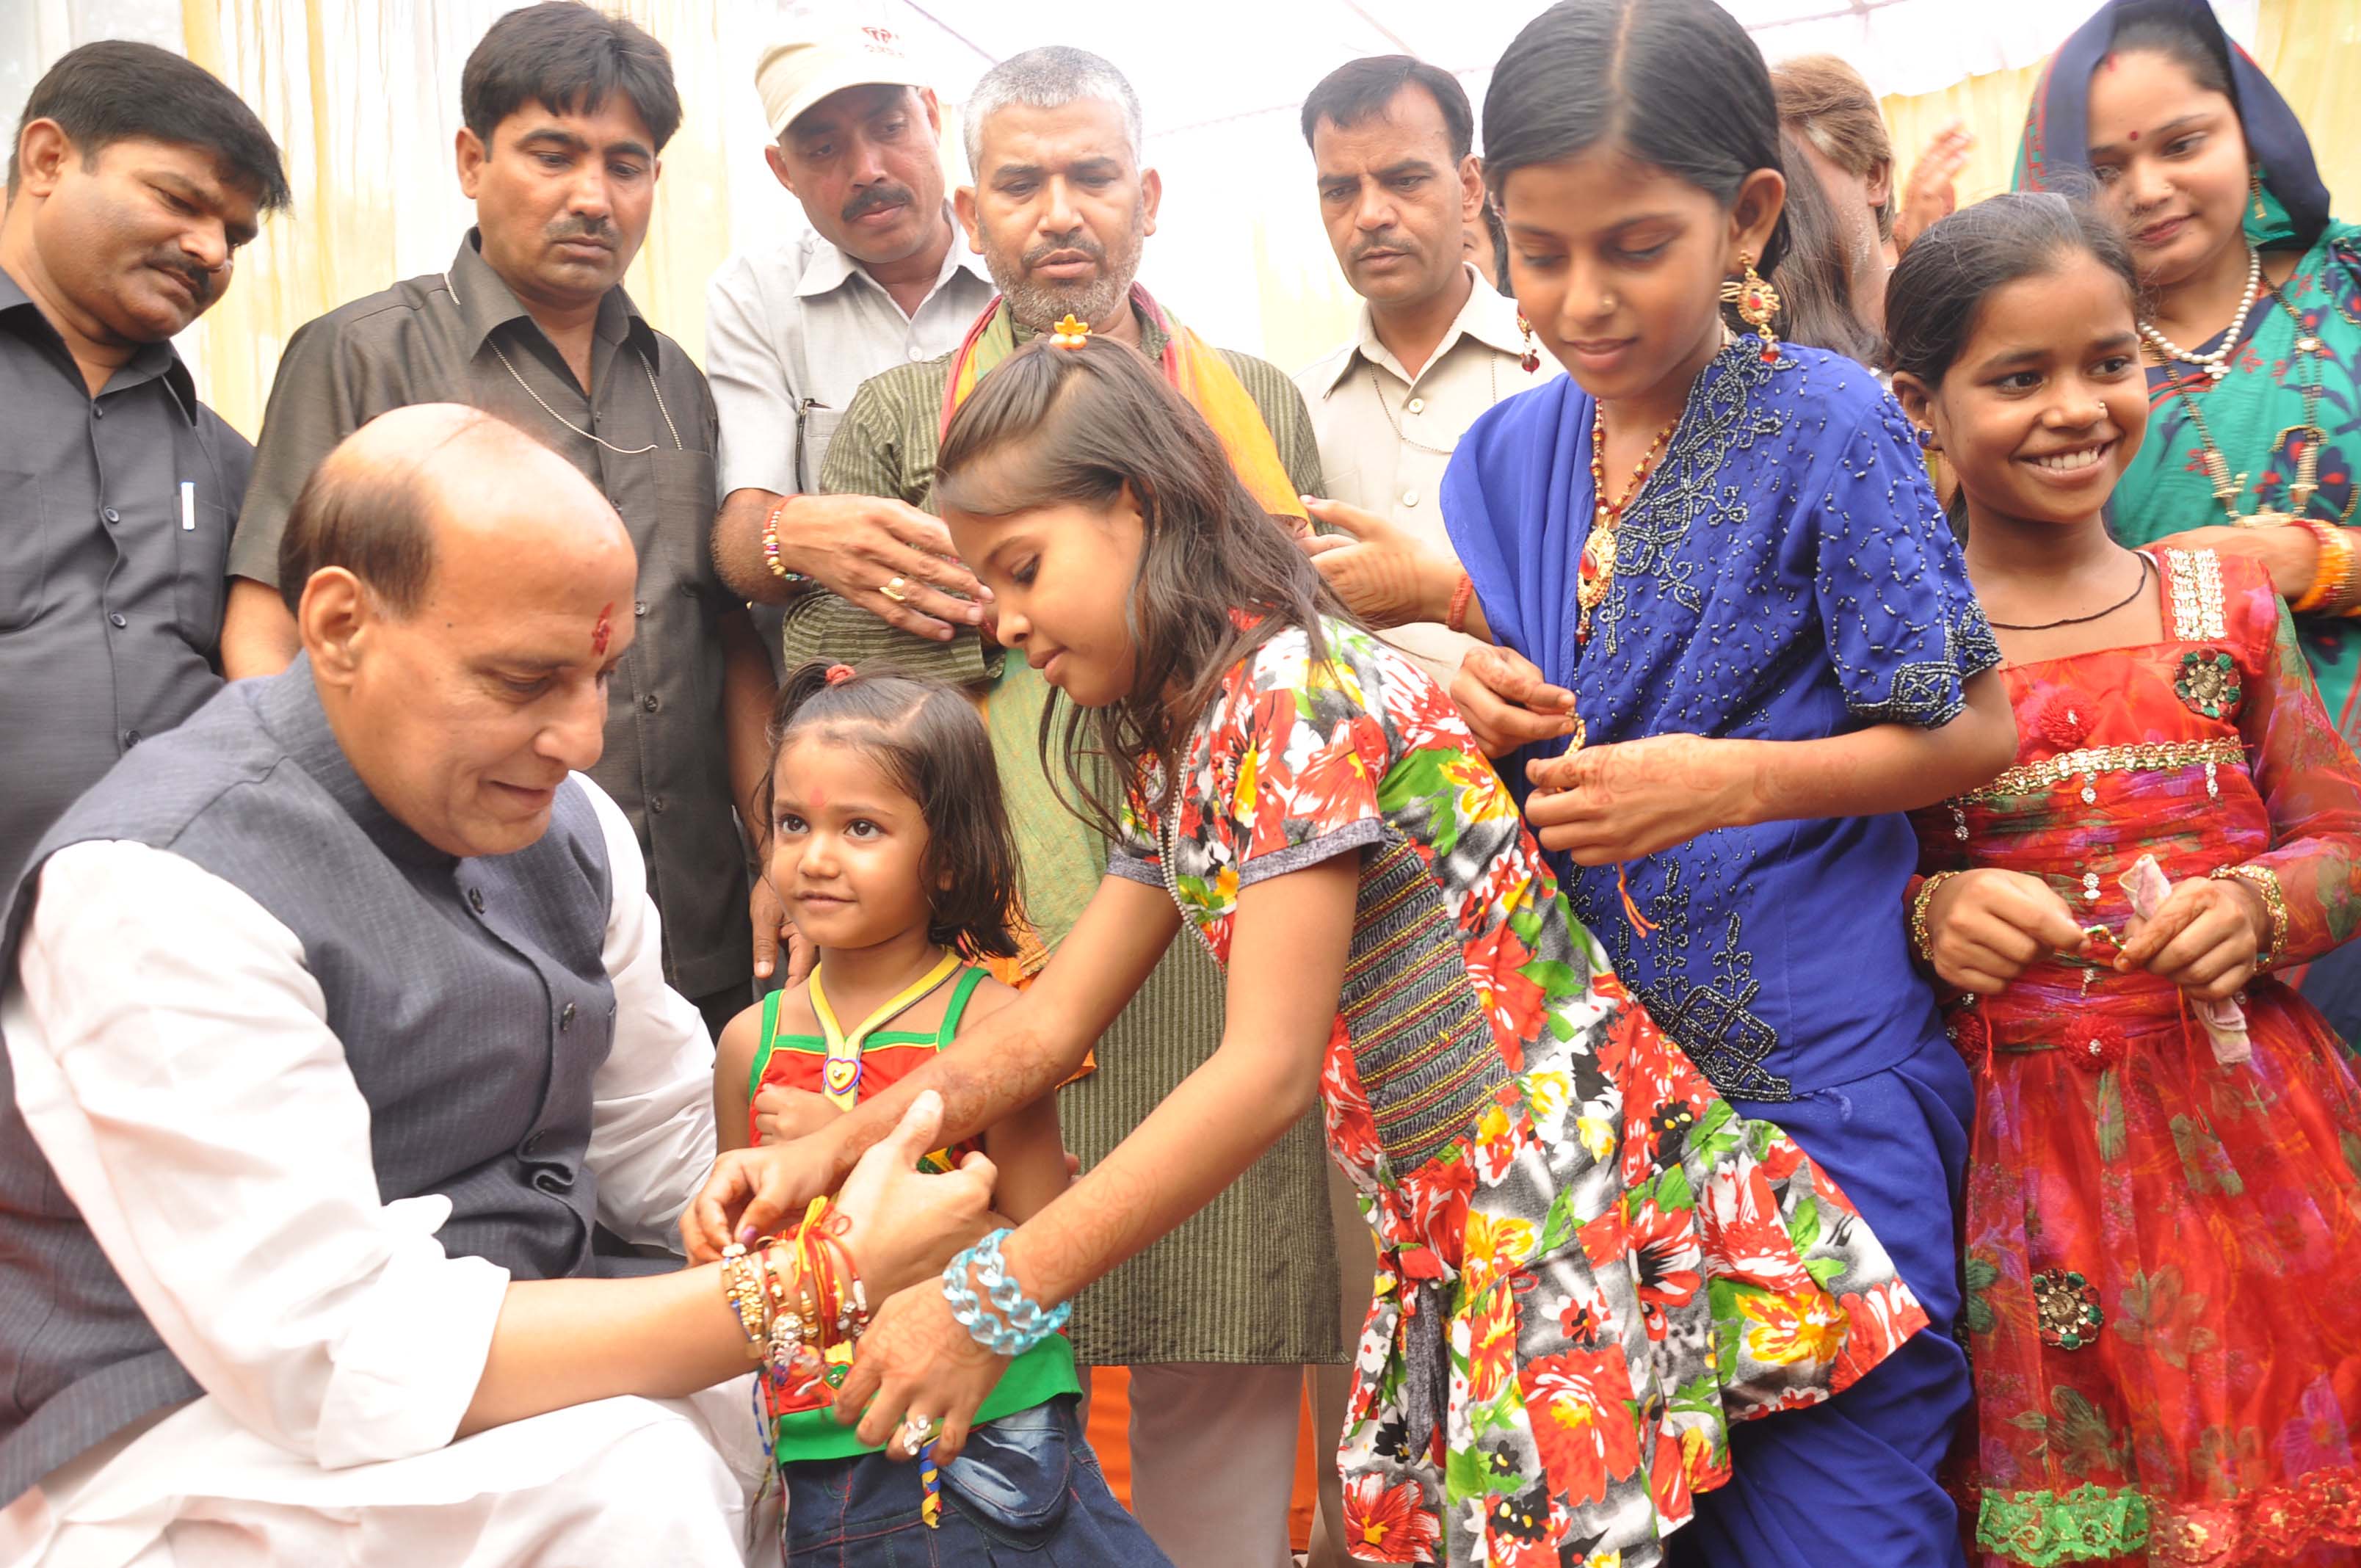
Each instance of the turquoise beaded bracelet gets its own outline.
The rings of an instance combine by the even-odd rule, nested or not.
[[[996,1354],[1014,1359],[1063,1328],[1071,1314],[1071,1302],[1048,1310],[1026,1297],[1020,1285],[1007,1272],[1000,1244],[1011,1233],[1004,1226],[953,1258],[941,1276],[945,1296],[956,1321],[979,1343]],[[984,1289],[982,1298],[969,1283],[970,1269]]]

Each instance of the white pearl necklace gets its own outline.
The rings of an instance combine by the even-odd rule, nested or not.
[[[2249,271],[2243,300],[2224,335],[2220,349],[2202,355],[2182,349],[2150,323],[2140,322],[2139,330],[2164,357],[2200,365],[2216,383],[2229,375],[2229,361],[2240,346],[2244,324],[2260,295],[2261,266],[2259,252],[2249,247]]]

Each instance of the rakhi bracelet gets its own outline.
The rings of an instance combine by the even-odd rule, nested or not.
[[[783,497],[769,512],[762,532],[762,550],[766,567],[774,577],[791,585],[807,584],[813,580],[807,575],[789,569],[783,561],[778,535],[778,525],[790,497]]]
[[[1071,1301],[1047,1310],[1025,1296],[1021,1286],[1008,1274],[1000,1244],[1011,1232],[1003,1226],[952,1259],[942,1276],[945,1295],[956,1320],[977,1342],[997,1354],[1012,1358],[1020,1355],[1063,1328],[1071,1315]],[[983,1299],[969,1283],[970,1270],[983,1289]]]
[[[1909,936],[1914,955],[1931,970],[1934,965],[1931,933],[1927,925],[1927,914],[1933,894],[1946,882],[1961,873],[1956,870],[1936,872],[1923,879],[1911,901],[1909,916]]]
[[[743,1245],[733,1243],[723,1249],[720,1274],[723,1292],[747,1340],[750,1359],[760,1360],[763,1354],[768,1326],[759,1259],[750,1254]]]
[[[2278,876],[2271,868],[2248,863],[2218,868],[2210,874],[2213,880],[2235,879],[2256,889],[2264,903],[2269,916],[2270,938],[2267,948],[2257,957],[2257,970],[2268,970],[2276,964],[2285,953],[2289,933],[2290,916]]]
[[[1462,571],[1457,584],[1450,598],[1444,623],[1446,630],[1456,634],[1465,634],[1466,618],[1473,598],[1474,590],[1471,574]]]
[[[814,1232],[815,1255],[820,1257],[830,1277],[832,1299],[830,1315],[837,1343],[856,1341],[867,1331],[869,1312],[865,1288],[847,1245],[841,1238],[850,1222],[830,1204],[823,1212]]]

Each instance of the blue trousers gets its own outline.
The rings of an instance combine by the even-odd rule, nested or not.
[[[1731,1429],[1732,1480],[1697,1497],[1697,1519],[1671,1539],[1668,1562],[1682,1568],[1964,1568],[1957,1508],[1937,1478],[1971,1393],[1966,1358],[1952,1334],[1960,1305],[1956,1212],[1972,1101],[1971,1080],[1953,1049],[1938,1038],[1892,1069],[1790,1103],[1732,1102],[1742,1113],[1777,1123],[1839,1182],[1883,1243],[1934,1322],[1850,1389],[1820,1406],[1747,1421]]]
[[[786,1472],[786,1552],[791,1568],[1172,1568],[1168,1560],[1111,1492],[1081,1429],[1071,1396],[975,1427],[962,1453],[940,1472],[942,1507],[939,1529],[923,1524],[918,1466],[877,1453],[790,1464]]]

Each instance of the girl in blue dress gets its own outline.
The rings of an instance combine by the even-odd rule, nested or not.
[[[1571,374],[1496,407],[1463,438],[1442,492],[1457,565],[1426,557],[1375,520],[1320,509],[1356,542],[1313,544],[1333,581],[1372,618],[1452,620],[1498,645],[1471,654],[1453,694],[1488,751],[1521,762],[1526,817],[1556,861],[1572,903],[1665,1032],[1744,1114],[1779,1124],[1850,1192],[1937,1324],[1834,1401],[1733,1435],[1733,1483],[1704,1496],[1674,1555],[1718,1564],[1958,1563],[1957,1512],[1936,1478],[1969,1387],[1951,1325],[1960,1305],[1954,1212],[1971,1091],[1896,916],[1916,853],[1904,812],[1982,784],[2012,759],[2015,731],[1994,645],[1903,415],[1862,365],[1754,331],[1776,308],[1763,283],[1785,248],[1776,111],[1763,60],[1739,23],[1709,0],[1566,0],[1531,23],[1499,63],[1484,107],[1487,178],[1510,235],[1510,270],[1530,330]],[[1747,332],[1724,324],[1723,300],[1734,299]]]

